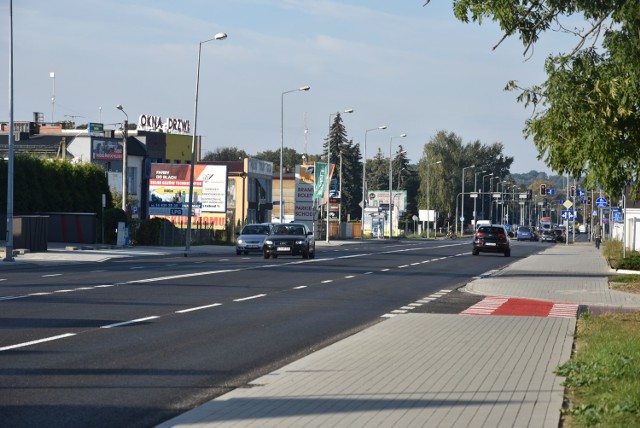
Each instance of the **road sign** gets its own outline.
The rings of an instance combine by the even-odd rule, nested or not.
[[[577,190],[576,193],[577,196],[585,196],[586,194],[585,190]]]
[[[562,212],[561,217],[565,220],[574,220],[575,218],[575,212],[572,210],[562,210]]]
[[[563,206],[568,210],[569,209],[573,206],[573,203],[569,200],[567,200],[563,202]]]
[[[613,218],[614,222],[618,222],[618,223],[623,221],[623,216],[621,212],[614,212]]]
[[[548,194],[546,195],[550,195],[552,196],[556,194],[556,190],[552,188],[551,189],[547,189],[546,193]]]
[[[599,208],[605,208],[607,205],[607,199],[603,197],[600,197],[596,199],[596,206]]]

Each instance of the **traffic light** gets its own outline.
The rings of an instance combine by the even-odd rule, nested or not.
[[[544,184],[540,184],[540,195],[546,195],[546,184],[542,183]]]
[[[575,186],[570,186],[570,195],[571,197],[575,197],[576,193],[576,186],[574,185]]]
[[[592,198],[593,197],[589,196],[587,198],[587,202],[590,206],[592,203]]]
[[[527,200],[531,200],[532,198],[532,191],[533,190],[529,189],[527,191]]]

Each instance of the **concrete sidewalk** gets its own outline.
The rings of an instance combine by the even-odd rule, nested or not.
[[[504,427],[558,427],[563,397],[562,379],[554,374],[555,368],[570,358],[576,318],[407,314],[394,317],[253,381],[245,388],[237,389],[165,423],[161,427],[331,426],[336,427],[391,426]],[[640,308],[640,296],[608,290],[607,277],[611,271],[599,252],[591,245],[555,245],[538,254],[517,261],[493,276],[474,280],[465,287],[466,291],[493,296],[521,297],[579,304]]]

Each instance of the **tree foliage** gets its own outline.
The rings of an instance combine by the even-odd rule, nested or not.
[[[333,175],[340,181],[341,185],[342,220],[359,217],[361,213],[361,209],[358,205],[361,199],[362,179],[359,146],[353,144],[353,141],[348,139],[347,132],[342,120],[341,114],[338,112],[335,116],[330,128],[329,133],[325,140],[323,147],[325,154],[330,147],[331,163],[336,166],[337,174]]]
[[[482,176],[494,173],[493,177],[504,179],[508,176],[514,158],[503,155],[504,146],[500,143],[486,145],[477,140],[463,145],[462,138],[451,132],[440,131],[424,145],[423,156],[418,165],[418,173],[420,177],[420,186],[418,196],[418,208],[423,209],[430,209],[435,210],[441,214],[443,218],[454,218],[457,209],[461,210],[461,200],[459,196],[463,189],[462,179],[464,170],[464,192],[468,201],[468,194],[474,190],[474,186],[478,186],[477,190],[481,190],[481,184]],[[464,212],[457,213],[464,215],[466,222],[470,222],[473,217],[473,204],[466,204]],[[489,204],[491,198],[485,196]]]
[[[303,154],[299,153],[294,149],[289,148],[285,147],[283,151],[283,156],[284,172],[292,172],[296,166],[302,163],[302,158]],[[262,152],[257,153],[255,157],[262,160],[272,162],[274,165],[275,171],[280,171],[280,149],[279,149],[275,151],[270,150]]]
[[[211,152],[207,152],[203,158],[204,161],[230,161],[241,160],[245,158],[249,157],[245,151],[241,149],[234,147],[220,147]]]
[[[102,194],[106,195],[107,207],[111,207],[113,203],[106,176],[102,168],[94,164],[73,164],[67,161],[58,161],[44,160],[33,156],[17,155],[14,160],[14,202],[14,213],[53,212],[75,212],[96,213],[101,217],[102,205]],[[7,162],[3,160],[0,163],[0,210],[6,213],[7,195]]]
[[[586,185],[592,188],[599,184],[612,193],[618,193],[631,182],[636,198],[640,193],[640,101],[640,3],[636,0],[605,1],[583,0],[455,0],[454,7],[455,16],[464,22],[474,21],[480,23],[486,17],[498,23],[504,32],[504,39],[517,34],[525,48],[525,54],[536,43],[544,32],[550,30],[561,31],[575,36],[577,41],[573,50],[551,56],[546,61],[547,81],[529,88],[520,88],[516,82],[510,82],[506,88],[521,91],[518,100],[534,108],[534,113],[525,125],[525,134],[532,137],[542,159],[556,171],[578,177],[584,176]],[[584,28],[563,24],[568,19],[584,18]]]

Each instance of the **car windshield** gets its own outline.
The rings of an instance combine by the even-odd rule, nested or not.
[[[268,234],[269,232],[269,227],[265,225],[249,225],[244,227],[241,233],[245,235],[255,235]]]
[[[503,228],[499,227],[481,227],[478,231],[482,233],[493,234],[504,234],[505,232],[505,230]]]
[[[305,231],[304,226],[300,225],[279,225],[274,227],[272,233],[276,235],[305,235]]]

